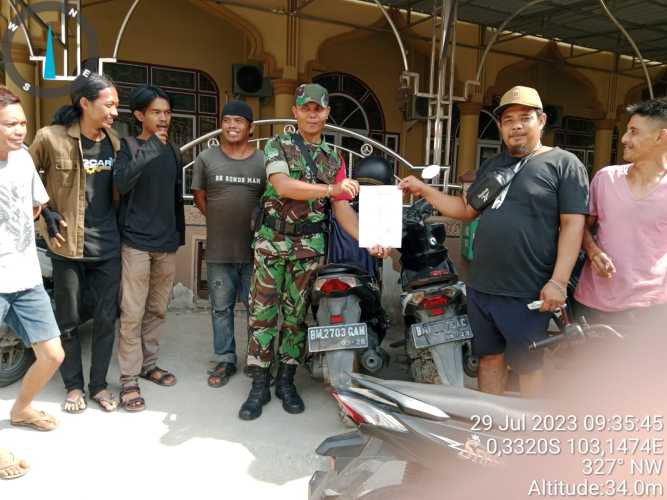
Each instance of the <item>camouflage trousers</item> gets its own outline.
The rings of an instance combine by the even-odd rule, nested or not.
[[[298,364],[303,360],[306,330],[305,318],[310,302],[310,292],[321,257],[299,259],[287,257],[269,256],[255,252],[254,263],[254,271],[251,281],[249,303],[249,337],[247,366],[255,366],[268,367],[275,356],[273,352],[274,339],[279,336],[279,353],[280,361],[289,364]],[[278,324],[281,316],[282,324]]]

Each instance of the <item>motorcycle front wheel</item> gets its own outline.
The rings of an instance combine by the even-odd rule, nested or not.
[[[18,337],[13,334],[9,327],[2,325],[0,328],[0,387],[5,387],[21,379],[25,374],[34,361],[35,358],[32,349],[26,348]]]

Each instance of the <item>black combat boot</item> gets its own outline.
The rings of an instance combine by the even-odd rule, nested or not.
[[[254,367],[250,370],[253,381],[249,394],[239,411],[239,418],[243,420],[252,420],[261,416],[263,405],[267,404],[271,399],[270,390],[270,372],[269,368]]]
[[[285,411],[292,414],[302,413],[305,408],[303,400],[299,395],[294,384],[294,376],[297,366],[294,364],[288,364],[280,363],[276,381],[275,393],[276,397],[282,400],[282,405]]]

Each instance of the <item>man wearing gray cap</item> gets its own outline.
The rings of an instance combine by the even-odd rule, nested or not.
[[[236,354],[234,309],[237,298],[247,306],[250,277],[252,273],[252,260],[250,218],[264,190],[266,178],[262,153],[248,141],[254,129],[252,109],[245,102],[236,100],[225,104],[222,115],[220,146],[214,146],[200,153],[194,163],[192,188],[195,204],[206,217],[207,227],[206,267],[209,299],[211,307],[215,367],[209,371],[208,386],[216,388],[225,385],[236,372]]]
[[[480,356],[479,385],[481,391],[498,394],[503,393],[507,376],[507,361],[518,374],[521,393],[525,396],[536,396],[544,390],[541,352],[528,354],[528,346],[531,342],[545,338],[551,311],[564,304],[567,297],[567,284],[581,247],[588,200],[588,181],[585,166],[572,154],[560,149],[543,146],[540,141],[547,120],[536,89],[517,85],[504,94],[495,111],[506,150],[481,165],[465,199],[446,195],[411,176],[401,182],[401,188],[423,197],[444,215],[465,221],[480,218],[474,242],[474,260],[471,266],[467,284],[469,317],[474,335],[473,351]],[[542,303],[540,310],[529,310],[526,305],[540,299]]]

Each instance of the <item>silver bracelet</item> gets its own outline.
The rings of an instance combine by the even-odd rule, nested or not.
[[[567,293],[566,291],[559,283],[552,279],[551,278],[548,282],[558,289],[565,298],[567,298]]]

